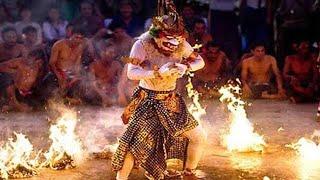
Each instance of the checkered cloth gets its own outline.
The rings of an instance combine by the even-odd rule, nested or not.
[[[189,113],[181,96],[172,91],[153,91],[141,88],[138,89],[133,96],[133,100],[140,97],[142,92],[146,94],[146,95],[137,107],[131,117],[127,128],[119,142],[119,146],[114,155],[112,162],[113,171],[119,171],[123,165],[126,153],[131,152],[135,159],[135,165],[142,167],[156,179],[163,179],[166,168],[166,159],[179,159],[185,162],[186,158],[186,151],[188,139],[180,136],[181,134],[198,126],[198,122]],[[159,99],[159,95],[167,95],[167,98]]]

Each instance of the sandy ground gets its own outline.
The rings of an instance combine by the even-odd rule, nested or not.
[[[207,102],[207,114],[203,119],[203,123],[208,133],[209,139],[209,144],[206,150],[206,154],[199,166],[204,179],[224,179],[228,180],[239,179],[262,179],[268,177],[271,179],[286,179],[290,180],[299,179],[320,179],[320,161],[317,166],[305,164],[299,160],[295,152],[290,149],[285,147],[285,145],[295,142],[302,137],[309,137],[316,129],[320,130],[320,124],[314,121],[316,108],[316,104],[309,104],[299,105],[291,104],[286,101],[266,101],[260,100],[251,102],[252,104],[247,111],[249,119],[254,125],[256,132],[264,136],[267,146],[264,152],[260,153],[229,153],[221,144],[221,136],[227,130],[228,124],[228,113],[224,105],[217,101]],[[123,109],[115,107],[110,108],[90,107],[77,107],[80,121],[78,125],[77,131],[85,146],[89,152],[99,152],[105,145],[114,143],[121,134],[125,127],[121,124],[120,115]],[[49,142],[49,113],[45,112],[34,112],[32,113],[18,113],[0,114],[0,141],[4,142],[8,137],[12,137],[14,132],[25,133],[37,149],[47,149]],[[29,179],[36,180],[40,179],[61,180],[114,179],[114,174],[111,170],[110,164],[110,160],[89,158],[86,162],[74,169],[59,171],[55,171],[47,169],[42,169],[39,175]],[[134,170],[129,179],[133,180],[145,179],[143,175],[143,170]],[[278,131],[280,127],[283,131]]]

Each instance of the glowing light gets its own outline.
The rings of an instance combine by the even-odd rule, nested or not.
[[[15,133],[15,139],[11,138],[0,148],[0,179],[18,178],[22,178],[34,176],[38,173],[37,169],[39,166],[39,154],[34,151],[32,145],[25,135]]]
[[[303,138],[299,138],[298,142],[285,146],[294,149],[299,156],[298,168],[300,177],[300,179],[306,180],[304,179],[317,179],[314,177],[319,177],[320,175],[320,135],[319,131],[315,131],[311,137],[311,139]]]
[[[230,118],[231,122],[228,134],[224,135],[223,140],[223,145],[226,146],[229,151],[245,152],[256,151],[263,151],[266,144],[262,136],[254,132],[254,129],[247,116],[245,109],[245,102],[240,98],[241,93],[241,89],[239,85],[234,86],[230,84],[228,84],[219,89],[219,93],[221,94],[220,101],[223,102],[227,102],[227,107],[230,112]]]
[[[188,84],[186,86],[187,91],[188,95],[188,97],[192,99],[192,103],[189,105],[188,109],[189,111],[198,122],[201,123],[201,117],[206,114],[206,112],[204,108],[202,106],[199,101],[200,95],[193,87],[193,85],[191,79],[193,76],[193,74],[189,73],[188,80]]]
[[[68,168],[72,168],[80,164],[84,160],[86,156],[83,147],[82,143],[77,135],[76,136],[75,130],[78,119],[76,113],[70,110],[63,110],[62,115],[57,121],[58,122],[50,127],[50,134],[49,138],[53,141],[48,151],[44,155],[46,159],[44,165],[57,170],[62,169]]]

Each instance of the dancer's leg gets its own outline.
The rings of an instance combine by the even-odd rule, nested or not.
[[[201,126],[197,126],[197,127],[191,130],[184,133],[183,136],[188,138],[189,139],[189,143],[187,149],[187,158],[185,166],[185,169],[193,170],[196,169],[199,162],[203,154],[206,143],[207,138],[205,133],[202,127]]]
[[[134,163],[134,159],[133,155],[129,152],[128,152],[125,157],[124,163],[122,168],[117,172],[116,180],[127,180],[130,174],[132,169],[133,169]]]

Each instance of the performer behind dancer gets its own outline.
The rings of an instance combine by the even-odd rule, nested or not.
[[[166,168],[166,160],[171,159],[179,159],[184,161],[184,175],[194,175],[195,171],[203,153],[205,142],[206,144],[206,136],[201,126],[192,116],[188,111],[182,97],[174,91],[176,87],[177,79],[183,76],[187,70],[191,71],[195,71],[204,67],[204,62],[202,58],[194,52],[191,46],[186,42],[184,25],[181,18],[177,13],[173,4],[171,1],[166,0],[162,5],[166,8],[159,11],[158,16],[153,19],[153,24],[149,31],[141,35],[132,48],[130,55],[131,62],[128,65],[128,78],[132,80],[139,80],[139,87],[135,92],[130,103],[122,116],[124,123],[128,123],[128,127],[121,138],[117,149],[112,161],[112,167],[117,173],[116,180],[124,180],[128,178],[134,165],[143,167],[146,171],[147,178],[152,179],[163,179],[169,174]]]

